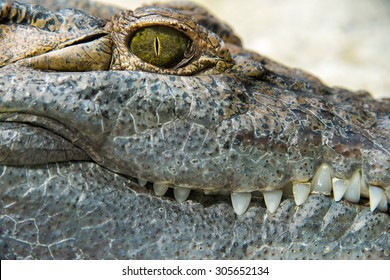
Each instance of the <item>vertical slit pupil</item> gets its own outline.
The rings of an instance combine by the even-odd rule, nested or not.
[[[156,36],[154,42],[155,55],[158,57],[160,54],[160,41],[158,37],[159,36]]]

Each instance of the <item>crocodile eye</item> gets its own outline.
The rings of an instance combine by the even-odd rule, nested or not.
[[[163,68],[168,68],[180,65],[188,61],[188,51],[191,47],[192,41],[184,34],[176,29],[164,26],[152,26],[148,27],[145,27],[135,32],[130,41],[129,45],[132,53],[144,61],[153,65]]]

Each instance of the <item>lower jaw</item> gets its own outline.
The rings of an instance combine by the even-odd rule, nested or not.
[[[169,197],[155,197],[147,188],[141,188],[125,178],[108,171],[93,163],[67,163],[63,164],[51,164],[33,168],[19,167],[0,167],[0,186],[2,205],[2,226],[1,247],[4,258],[12,257],[10,252],[16,253],[21,258],[81,258],[154,259],[158,258],[203,259],[341,259],[389,259],[389,233],[390,215],[383,213],[371,213],[369,207],[345,201],[336,202],[326,195],[311,194],[304,203],[297,207],[293,198],[285,197],[273,215],[265,209],[263,199],[254,195],[245,215],[235,215],[228,196],[209,196],[199,192],[192,192],[187,202],[178,203]],[[173,195],[171,189],[166,196]],[[24,182],[29,182],[28,188]]]

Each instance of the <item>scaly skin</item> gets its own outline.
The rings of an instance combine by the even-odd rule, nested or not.
[[[43,13],[55,21],[47,25],[33,19],[22,27],[3,6],[1,40],[8,43],[0,45],[2,52],[0,84],[0,162],[2,258],[316,258],[390,258],[390,216],[385,213],[372,213],[364,203],[335,202],[326,196],[312,194],[303,205],[296,207],[292,198],[285,198],[273,215],[264,208],[261,192],[283,189],[287,195],[291,182],[309,182],[320,165],[325,163],[332,167],[334,177],[348,180],[357,169],[363,175],[365,186],[375,186],[384,190],[386,198],[390,200],[389,100],[376,101],[364,92],[354,93],[338,88],[329,88],[307,73],[286,67],[242,48],[238,39],[228,27],[204,16],[205,12],[192,6],[176,7],[186,11],[149,8],[119,13],[109,22],[76,12]],[[160,68],[142,61],[128,50],[128,39],[134,30],[157,22],[183,30],[194,43],[194,52],[190,61],[180,67]],[[135,184],[137,178],[158,184],[195,190],[188,201],[180,204],[168,197],[158,198],[149,191],[150,182],[145,189]],[[252,204],[243,216],[235,216],[226,195],[234,192],[253,192]],[[32,34],[41,36],[34,46],[27,44],[12,48],[12,34]],[[78,25],[78,18],[88,18],[89,25]],[[368,187],[362,187],[362,197],[368,197]],[[217,195],[206,196],[203,191]],[[87,60],[95,54],[99,58]],[[93,65],[85,69],[79,65]]]

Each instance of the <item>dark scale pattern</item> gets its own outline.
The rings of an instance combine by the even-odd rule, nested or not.
[[[322,236],[326,236],[329,240],[333,241],[341,238],[344,233],[346,229],[350,228],[355,219],[358,214],[353,208],[347,208],[343,207],[343,204],[334,204],[330,207],[336,208],[332,211],[328,211],[333,215],[327,215],[324,219],[324,221],[320,230]],[[333,221],[336,220],[341,222],[334,224]]]
[[[157,198],[147,192],[135,192],[130,189],[131,182],[91,163],[63,165],[60,171],[55,165],[44,166],[36,171],[50,188],[42,194],[38,185],[29,189],[33,195],[27,196],[13,190],[23,187],[23,183],[15,181],[8,185],[1,185],[1,203],[5,205],[5,200],[13,203],[1,210],[1,238],[0,255],[2,259],[17,258],[48,259],[161,259],[169,258],[178,259],[249,259],[274,259],[369,258],[389,258],[389,215],[382,213],[371,214],[365,207],[342,202],[337,203],[324,196],[312,195],[302,207],[296,208],[292,199],[285,199],[276,213],[272,216],[261,206],[262,202],[254,199],[246,215],[237,217],[225,197],[216,196],[213,203],[206,207],[208,197],[201,194],[195,194],[191,200],[181,204],[175,202],[168,198]],[[0,180],[12,173],[28,179],[24,168],[7,167]],[[73,184],[66,183],[78,177],[84,179]],[[28,208],[25,212],[17,205],[24,205]],[[51,176],[46,171],[49,167]]]
[[[34,220],[29,220],[18,223],[15,228],[15,238],[19,240],[22,240],[29,243],[37,243],[38,239],[38,230],[36,224]]]

